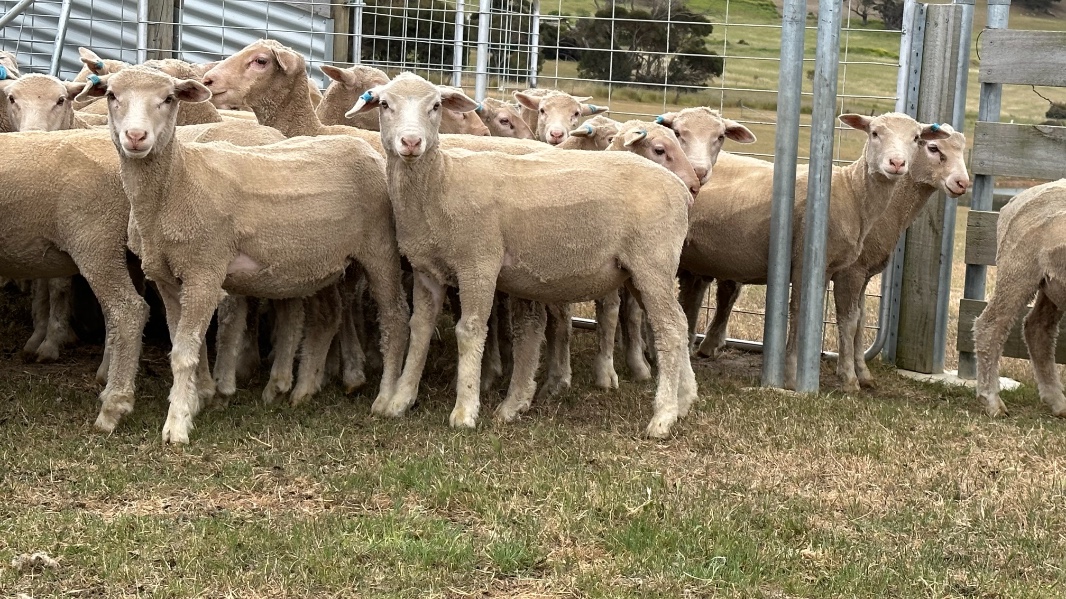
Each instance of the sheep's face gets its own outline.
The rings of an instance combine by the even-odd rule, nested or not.
[[[573,149],[593,151],[602,151],[609,147],[619,130],[621,123],[604,116],[594,116],[569,133],[573,141],[566,143],[566,149]]]
[[[691,164],[672,131],[661,125],[636,121],[629,121],[622,124],[607,150],[612,151],[629,151],[644,157],[664,167],[679,177],[688,188],[693,200],[699,192],[701,185]],[[691,199],[689,205],[693,204]]]
[[[210,91],[198,81],[177,79],[157,70],[138,66],[125,69],[110,75],[90,81],[78,99],[103,96],[108,103],[109,125],[113,141],[121,154],[128,158],[145,158],[158,149],[164,148],[172,141],[175,130],[179,101],[192,102],[202,102],[210,99]]]
[[[521,118],[520,108],[511,104],[493,99],[486,99],[475,111],[488,128],[490,135],[497,137],[507,137],[519,139],[535,139],[534,134],[527,123]]]
[[[911,176],[915,181],[935,186],[952,197],[959,197],[971,186],[965,163],[966,137],[946,124],[937,126],[937,130],[948,134],[946,138],[929,140],[921,139],[911,161]]]
[[[212,93],[212,103],[218,108],[256,107],[279,93],[286,93],[290,87],[297,85],[306,86],[305,60],[300,54],[272,40],[261,40],[251,44],[213,67],[204,74],[202,81]]]
[[[912,118],[902,113],[886,113],[875,118],[856,114],[844,114],[839,117],[840,121],[849,126],[868,133],[864,153],[868,168],[868,175],[876,177],[882,177],[894,180],[907,172],[909,159],[914,153],[923,134],[923,127]]]
[[[474,112],[460,112],[444,109],[442,113],[440,133],[451,134],[462,134],[482,136],[486,136],[490,135],[490,130]]]
[[[6,71],[6,75],[5,79],[17,79],[20,75],[19,67],[18,65],[16,56],[12,53],[5,51],[0,51],[0,66],[3,66]]]
[[[698,107],[661,115],[655,121],[672,130],[685,153],[702,185],[709,181],[715,164],[726,139],[731,139],[740,143],[752,143],[756,141],[756,137],[750,130],[736,122],[721,116],[717,111],[703,107]]]
[[[83,88],[84,84],[63,82],[53,77],[36,74],[32,74],[12,81],[4,88],[6,94],[11,124],[15,131],[57,131],[71,128],[73,121],[73,100]]]
[[[367,91],[345,116],[350,119],[358,113],[379,108],[380,128],[383,146],[387,154],[397,156],[408,162],[415,162],[438,144],[442,111],[446,109],[461,112],[470,112],[477,108],[477,103],[455,88],[443,86],[439,87],[412,73],[403,73],[389,83]]]
[[[326,113],[333,114],[342,113],[352,107],[364,92],[375,87],[383,85],[389,82],[389,76],[381,70],[363,65],[356,65],[347,69],[343,69],[328,65],[322,65],[321,69],[332,81],[323,96],[319,109],[319,115]]]
[[[569,132],[576,127],[580,118],[587,115],[606,112],[600,107],[584,103],[591,97],[575,97],[565,93],[556,91],[551,91],[541,96],[536,96],[526,92],[516,92],[515,97],[523,107],[537,112],[537,121],[536,132],[537,138],[552,145],[558,145],[567,139]]]

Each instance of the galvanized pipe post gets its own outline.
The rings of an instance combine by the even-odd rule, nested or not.
[[[475,87],[475,101],[482,102],[486,98],[488,82],[488,59],[491,24],[491,0],[479,0],[479,9],[478,38],[476,64]]]
[[[796,391],[817,393],[819,386],[826,281],[825,277],[826,265],[825,246],[828,229],[828,216],[831,191],[833,148],[836,117],[838,72],[840,48],[839,42],[842,16],[842,3],[837,0],[819,0],[815,74],[814,78],[810,159],[804,234],[802,271],[797,333],[798,366],[796,375]]]
[[[3,15],[0,19],[0,28],[7,26],[12,21],[24,12],[26,8],[30,6],[36,0],[22,0]]]
[[[137,59],[138,63],[143,63],[148,60],[148,38],[149,0],[137,0]]]
[[[363,31],[363,20],[365,4],[363,0],[353,0],[351,4],[353,11],[352,54],[352,60],[353,64],[361,64],[361,58]]]
[[[529,69],[528,83],[530,88],[536,88],[539,63],[539,49],[540,7],[540,0],[533,0],[532,11],[530,39],[530,46]]]
[[[70,0],[63,0],[57,28],[49,70],[49,74],[54,77],[59,77],[62,57],[73,2]]]
[[[998,121],[1000,116],[1002,84],[982,83],[980,87],[980,101],[977,121]],[[963,298],[982,301],[985,297],[987,268],[983,265],[967,265]],[[989,175],[975,175],[973,183],[971,202],[971,210],[991,210],[993,206],[993,177]],[[987,27],[991,29],[1007,29],[1009,16],[1010,0],[989,0],[987,11]],[[959,378],[972,379],[976,377],[976,362],[974,353],[959,351]]]
[[[456,0],[456,7],[454,21],[454,37],[453,60],[452,86],[462,88],[462,74],[464,58],[464,34],[465,0]]]
[[[784,0],[778,94],[769,261],[763,341],[762,385],[766,386],[781,387],[784,383],[785,349],[787,332],[792,245],[792,227],[795,193],[803,69],[806,4],[805,0]]]

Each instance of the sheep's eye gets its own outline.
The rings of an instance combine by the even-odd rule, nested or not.
[[[171,104],[173,103],[175,99],[173,95],[170,95],[164,99],[164,104]]]
[[[440,109],[441,105],[441,103],[439,102],[435,102],[432,108],[433,111],[436,111]],[[464,115],[463,115],[464,117],[466,116]]]
[[[261,66],[265,66],[268,62],[266,58],[264,57],[257,57],[255,60],[256,64],[260,65]]]
[[[110,91],[108,91],[105,95],[105,96],[107,100],[112,101],[116,99],[116,97],[114,93]]]
[[[725,136],[724,134],[718,137],[718,141],[720,142],[724,142]]]
[[[614,143],[613,142],[616,136],[612,135],[610,136],[609,136],[607,140],[608,144]]]
[[[16,103],[16,99],[13,97],[9,97],[9,100],[10,104],[14,105]]]
[[[666,151],[662,148],[655,148],[654,151],[656,155],[660,156],[665,155]]]
[[[928,150],[933,153],[940,153],[938,146],[931,144],[927,146]]]
[[[878,139],[878,133],[875,131],[871,133],[872,138],[876,139],[877,137]]]
[[[542,108],[539,110],[540,114],[546,114],[546,113],[545,109]]]
[[[65,103],[65,98],[59,98],[56,103],[56,106],[63,106]]]
[[[509,126],[510,124],[510,120],[506,118],[499,119],[499,123],[504,126]]]
[[[579,117],[580,115],[580,111],[575,111],[574,115],[575,117]]]
[[[387,102],[383,100],[379,101],[379,107],[386,110],[390,107],[389,106]]]

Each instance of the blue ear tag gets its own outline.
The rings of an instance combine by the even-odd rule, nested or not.
[[[94,74],[90,74],[87,79],[93,86],[94,87],[100,84],[101,80],[100,77]]]
[[[593,128],[589,125],[586,124],[584,127],[588,133],[589,136],[593,136],[594,132]]]
[[[591,113],[593,114],[597,113],[600,109],[599,107],[593,104],[588,104]]]
[[[940,124],[936,123],[933,123],[930,127],[932,131],[936,132],[940,130],[941,128]]]
[[[373,98],[372,92],[368,90],[363,94],[359,98],[365,102],[370,102]]]
[[[654,122],[657,124],[663,124],[663,122],[664,120],[662,115],[658,115],[660,116],[657,116]]]
[[[474,111],[479,113],[482,112],[483,106],[479,101]]]
[[[7,68],[2,65],[0,65],[0,80],[4,80],[8,79],[8,72]]]
[[[101,60],[96,60],[95,65],[96,69],[101,70],[103,70],[105,66],[104,62]]]

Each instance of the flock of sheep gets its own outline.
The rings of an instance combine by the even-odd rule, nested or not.
[[[659,376],[648,436],[665,437],[698,396],[690,358],[699,308],[709,282],[717,280],[718,310],[698,354],[711,356],[724,346],[727,318],[742,285],[766,282],[773,164],[720,151],[726,141],[755,142],[751,131],[705,107],[660,115],[654,122],[611,120],[587,99],[548,89],[514,93],[516,104],[472,98],[407,72],[394,78],[367,66],[321,68],[333,81],[323,95],[310,81],[304,56],[271,40],[259,40],[219,63],[198,66],[169,58],[134,66],[80,50],[85,68],[72,83],[37,74],[20,76],[14,55],[0,55],[9,109],[0,111],[0,208],[0,277],[33,280],[34,333],[23,351],[39,360],[52,360],[69,341],[70,277],[80,272],[90,285],[104,313],[108,335],[97,379],[105,383],[96,428],[110,432],[134,406],[135,382],[148,306],[131,280],[126,251],[131,250],[164,304],[172,345],[173,382],[163,440],[186,444],[194,417],[206,400],[233,395],[239,378],[258,362],[259,310],[273,311],[272,365],[262,396],[268,402],[288,393],[294,405],[306,401],[335,376],[349,392],[365,384],[368,365],[380,347],[381,382],[372,413],[399,416],[414,403],[436,323],[446,299],[458,311],[457,399],[450,420],[452,426],[474,427],[482,393],[492,389],[510,361],[510,386],[495,415],[506,421],[570,385],[570,303],[596,300],[599,348],[593,368],[598,387],[618,387],[613,359],[616,332],[620,330],[631,377],[648,380],[653,360]],[[862,156],[833,173],[826,281],[833,281],[840,333],[839,375],[846,391],[872,384],[861,341],[864,288],[885,265],[899,236],[936,189],[955,196],[966,192],[965,137],[947,125],[919,123],[904,114],[844,115],[841,122],[868,135]],[[799,169],[793,260],[800,265],[807,173]],[[218,327],[214,370],[209,367],[204,335],[217,311]],[[539,393],[535,379],[546,338],[546,368]],[[795,341],[790,331],[788,379],[795,375]]]

